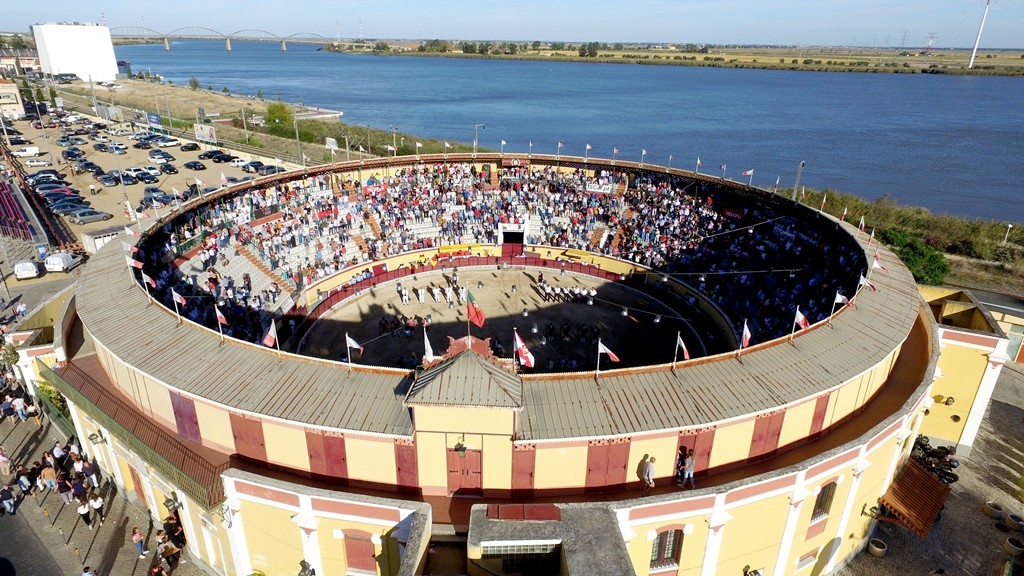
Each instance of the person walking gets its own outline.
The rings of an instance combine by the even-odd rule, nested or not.
[[[6,452],[4,447],[0,445],[0,474],[5,478],[11,474],[11,463],[9,457]]]
[[[2,503],[3,508],[6,513],[11,515],[15,515],[15,500],[14,491],[9,484],[4,483],[0,491],[0,503]]]
[[[145,537],[140,531],[138,527],[133,527],[131,537],[134,544],[139,555],[139,558],[144,558],[149,551],[145,549],[144,542]]]
[[[92,519],[90,513],[90,507],[88,501],[84,500],[81,500],[77,510],[84,523],[88,526],[89,530],[93,530],[92,523]]]
[[[643,480],[645,484],[642,494],[644,497],[648,496],[655,485],[654,477],[656,457],[650,457],[644,465],[643,474]]]
[[[99,520],[99,525],[102,526],[105,519],[104,508],[105,501],[97,492],[93,491],[90,496],[88,502],[93,511],[94,517]]]

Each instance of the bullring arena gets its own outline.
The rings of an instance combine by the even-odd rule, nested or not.
[[[866,547],[882,500],[890,521],[924,536],[938,511],[905,504],[907,459],[927,408],[939,349],[934,322],[908,270],[868,233],[787,198],[696,172],[593,159],[483,154],[394,158],[322,166],[248,182],[190,201],[130,240],[137,252],[111,242],[89,261],[57,320],[63,359],[54,370],[41,366],[42,377],[67,396],[79,433],[110,439],[96,456],[126,490],[161,513],[169,501],[189,533],[189,552],[220,574],[289,574],[306,564],[320,574],[829,574]],[[911,499],[942,504],[943,486],[915,476]],[[677,458],[693,449],[695,488],[677,486]],[[515,360],[513,328],[536,359],[532,369]],[[472,294],[485,318],[474,324],[458,287]],[[656,488],[642,496],[641,474],[652,462]]]

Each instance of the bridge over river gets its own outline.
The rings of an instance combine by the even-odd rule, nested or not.
[[[111,37],[116,40],[135,40],[147,42],[162,42],[166,51],[171,51],[171,40],[179,39],[222,40],[228,53],[232,51],[232,41],[246,41],[279,42],[282,51],[287,51],[287,43],[350,45],[354,46],[365,45],[365,42],[355,41],[332,40],[322,35],[309,32],[298,32],[283,37],[262,29],[245,29],[226,34],[209,28],[194,26],[178,28],[165,33],[139,26],[125,26],[110,29]]]

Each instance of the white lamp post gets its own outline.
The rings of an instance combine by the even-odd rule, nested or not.
[[[475,158],[477,154],[478,142],[478,130],[485,128],[485,125],[481,123],[482,124],[474,124],[473,152],[473,157]]]
[[[1010,231],[1013,227],[1013,224],[1007,224],[1007,230],[1004,236],[1004,239],[1002,243],[1004,245],[1006,245],[1008,240],[1008,236],[1010,232]]]

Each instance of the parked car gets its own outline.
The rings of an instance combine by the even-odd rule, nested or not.
[[[42,273],[42,269],[38,262],[31,260],[24,260],[16,263],[14,269],[14,277],[19,280],[39,277]]]
[[[253,161],[245,163],[242,167],[243,172],[250,173],[257,173],[259,167],[265,165],[260,161]]]
[[[69,183],[62,181],[49,181],[36,185],[34,188],[36,194],[41,196],[52,191],[72,190],[69,187]]]
[[[228,163],[238,159],[238,157],[230,154],[221,154],[211,158],[211,161],[215,163]]]
[[[193,143],[189,143],[181,144],[180,149],[182,152],[195,151],[201,149],[197,143]]]
[[[202,162],[196,161],[189,161],[184,164],[185,168],[196,171],[201,171],[206,169],[206,166]]]
[[[161,171],[157,166],[151,165],[145,165],[141,167],[142,171],[154,176],[161,176]]]
[[[157,141],[157,146],[162,147],[160,148],[179,146],[180,142],[176,139],[172,138],[165,138]]]
[[[198,155],[199,160],[211,159],[218,155],[226,154],[225,150],[215,149],[214,150],[210,150],[203,152]]]
[[[110,187],[117,186],[119,182],[118,179],[114,177],[109,174],[103,174],[97,179],[99,183],[106,187]]]
[[[161,171],[165,174],[178,174],[178,169],[174,165],[169,163],[170,162],[166,162],[159,165]]]
[[[74,224],[83,224],[108,220],[114,217],[109,213],[92,209],[84,209],[79,211],[78,211],[69,216],[69,221]]]
[[[152,148],[152,144],[148,141],[144,140],[140,140],[135,143],[132,147],[136,149],[148,149]]]
[[[71,140],[67,137],[62,136],[58,138],[55,142],[56,146],[65,147],[72,146]]]
[[[107,144],[100,142],[98,142],[93,145],[94,150],[102,152],[108,152],[109,150]]]
[[[111,150],[120,150],[125,151],[127,150],[127,146],[123,143],[119,142],[113,142],[109,144],[108,148]]]
[[[50,166],[53,164],[48,160],[37,158],[30,158],[23,162],[24,166],[29,167],[37,167]]]
[[[155,183],[159,181],[159,178],[147,172],[143,172],[135,176],[138,181],[149,184]]]
[[[122,173],[120,176],[120,180],[123,185],[133,185],[138,183],[138,179],[131,175],[132,174]]]
[[[83,262],[83,256],[64,252],[59,252],[46,257],[44,266],[47,272],[62,272],[67,273],[79,265]]]
[[[128,151],[124,148],[116,148],[112,147],[108,150],[111,154],[116,155],[126,155]]]
[[[235,158],[230,162],[230,166],[235,167],[242,167],[245,165],[249,163],[243,159],[239,158]]]
[[[262,176],[271,175],[286,171],[282,167],[273,165],[264,165],[257,168],[257,173]]]
[[[82,210],[89,208],[86,204],[74,202],[64,202],[50,206],[50,210],[55,214],[61,216],[70,216]]]

